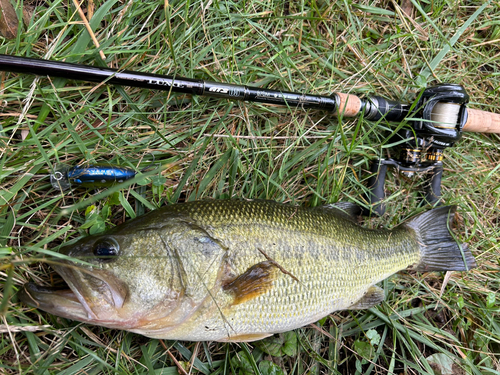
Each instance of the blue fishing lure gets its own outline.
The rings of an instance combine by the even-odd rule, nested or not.
[[[68,189],[72,186],[86,188],[99,188],[108,187],[132,178],[136,175],[136,171],[130,168],[117,166],[103,165],[93,165],[85,167],[81,166],[70,167],[66,165],[59,165],[51,176],[51,183],[54,188],[63,191]]]

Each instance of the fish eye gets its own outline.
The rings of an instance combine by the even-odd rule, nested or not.
[[[107,261],[111,260],[118,255],[119,248],[118,244],[114,241],[110,239],[106,239],[98,242],[94,245],[93,252],[95,256],[101,258],[101,260]]]

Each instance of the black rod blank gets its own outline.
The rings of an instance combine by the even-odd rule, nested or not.
[[[130,71],[53,61],[4,55],[0,55],[0,70],[12,72],[51,76],[83,81],[98,82],[104,82],[110,84],[167,91],[197,95],[204,95],[235,100],[240,100],[307,108],[319,109],[336,112],[338,107],[338,95],[326,96],[321,96],[273,90],[248,86],[214,82],[194,79]]]

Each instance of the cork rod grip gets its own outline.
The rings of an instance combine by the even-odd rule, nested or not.
[[[467,108],[468,118],[466,124],[462,130],[470,132],[493,133],[500,133],[500,114],[492,113],[480,110],[473,109]]]
[[[338,105],[337,116],[350,117],[355,117],[360,113],[362,105],[361,99],[358,96],[350,94],[336,93],[338,97]]]

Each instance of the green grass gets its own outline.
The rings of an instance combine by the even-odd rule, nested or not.
[[[178,374],[181,366],[187,373],[220,374],[356,374],[432,374],[431,358],[448,359],[456,366],[454,373],[491,374],[500,373],[500,302],[494,296],[499,287],[500,189],[499,178],[500,136],[467,133],[456,146],[447,150],[442,188],[445,203],[458,205],[456,233],[472,250],[480,267],[468,273],[454,273],[443,288],[444,274],[401,273],[385,280],[386,302],[367,311],[335,313],[315,325],[259,343],[243,344],[197,343],[151,340],[138,335],[83,324],[52,316],[19,303],[15,293],[27,281],[49,286],[53,282],[47,261],[61,243],[89,233],[82,225],[99,230],[165,204],[205,198],[225,199],[232,197],[268,199],[309,206],[345,201],[362,203],[370,160],[391,151],[387,137],[397,124],[341,121],[327,113],[151,91],[1,72],[0,100],[0,242],[0,277],[3,287],[0,309],[0,372],[48,374]],[[471,107],[497,112],[500,82],[500,4],[496,1],[414,0],[412,17],[404,16],[393,1],[375,0],[258,1],[220,1],[119,2],[115,0],[86,2],[84,9],[101,47],[97,50],[72,3],[57,0],[35,4],[33,16],[14,40],[0,39],[0,53],[99,65],[99,51],[104,52],[106,66],[326,95],[335,92],[376,94],[410,103],[423,86],[445,81],[464,85],[471,97]],[[102,162],[132,167],[139,171],[151,162],[151,153],[163,167],[141,183],[99,191],[74,190],[62,194],[51,188],[48,175],[55,165]],[[391,172],[387,180],[388,210],[382,218],[366,220],[367,227],[392,227],[421,210],[418,199],[423,177],[406,178]]]

